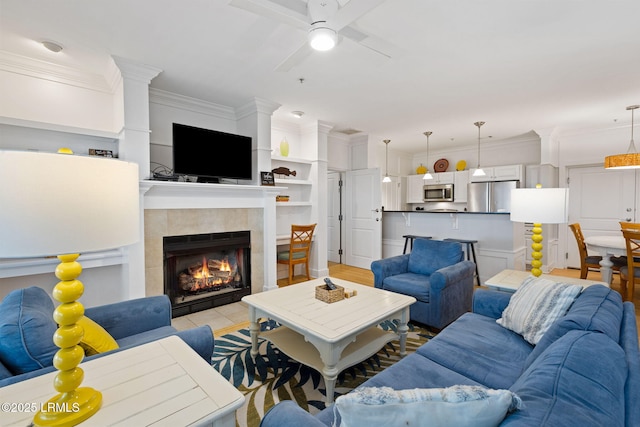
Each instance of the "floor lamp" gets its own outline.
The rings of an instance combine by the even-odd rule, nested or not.
[[[84,308],[78,300],[84,292],[84,286],[77,278],[83,269],[77,261],[79,253],[118,248],[139,241],[140,222],[138,164],[100,157],[65,154],[0,150],[0,242],[0,258],[32,258],[56,255],[61,262],[54,273],[59,280],[53,291],[53,298],[60,302],[52,316],[59,326],[52,339],[60,349],[54,356],[53,364],[59,371],[54,380],[54,387],[59,393],[44,404],[47,411],[38,412],[33,419],[36,426],[73,426],[89,418],[100,409],[102,398],[101,392],[89,387],[80,387],[84,374],[79,365],[85,354],[78,344],[83,336],[83,328],[75,323],[84,315]]]
[[[533,223],[532,246],[532,263],[531,274],[537,277],[542,274],[542,249],[543,247],[542,224],[558,224],[567,222],[568,212],[568,188],[527,188],[525,189],[515,189],[511,190],[511,207],[510,220],[516,222],[529,222]]]

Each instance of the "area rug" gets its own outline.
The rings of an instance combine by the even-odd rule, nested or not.
[[[320,373],[293,360],[279,350],[267,340],[259,337],[259,354],[254,361],[250,354],[251,344],[249,331],[247,328],[215,338],[215,348],[212,360],[212,366],[233,384],[246,398],[245,404],[237,410],[236,423],[237,427],[257,427],[265,413],[279,401],[294,400],[300,407],[313,414],[325,408],[324,400],[326,392],[323,379]],[[399,341],[395,340],[389,343],[376,354],[363,362],[344,371],[339,375],[336,386],[336,395],[346,393],[364,382],[369,378],[400,360],[399,349]],[[425,329],[410,324],[406,347],[407,353],[411,353],[435,335]],[[395,322],[385,322],[378,326],[385,330],[398,330]],[[269,330],[280,326],[272,320],[261,324],[262,330]]]

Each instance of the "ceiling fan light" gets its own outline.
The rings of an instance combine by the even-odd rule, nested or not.
[[[311,47],[316,50],[321,51],[326,51],[330,50],[334,48],[337,42],[337,35],[335,31],[329,28],[325,27],[313,27],[309,32],[309,42]]]

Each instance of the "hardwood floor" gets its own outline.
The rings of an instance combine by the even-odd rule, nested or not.
[[[353,267],[342,264],[333,263],[329,263],[329,276],[342,279],[370,286],[373,286],[374,280],[373,274],[370,270]],[[580,271],[576,269],[554,269],[550,274],[567,277],[579,278]],[[636,291],[634,301],[633,301],[636,308],[636,322],[640,332],[640,291]],[[611,288],[620,292],[620,279],[618,274],[614,273]],[[600,280],[600,272],[594,271],[589,273],[588,278],[591,280]],[[299,283],[307,280],[305,276],[299,275],[294,277],[292,284]],[[288,278],[278,280],[278,286],[288,286]],[[242,326],[245,327],[248,323],[243,321]],[[237,325],[234,325],[231,329],[237,328]]]

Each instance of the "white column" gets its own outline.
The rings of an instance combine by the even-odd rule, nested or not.
[[[328,276],[329,272],[328,265],[328,136],[333,126],[325,122],[318,121],[305,127],[302,131],[302,140],[305,151],[305,157],[312,159],[310,178],[312,182],[311,199],[312,204],[311,213],[311,223],[317,223],[314,235],[314,241],[312,247],[310,268],[312,277],[319,277]]]
[[[271,116],[281,105],[268,100],[256,98],[236,110],[238,133],[253,137],[253,183],[260,185],[260,171],[271,171]],[[276,210],[275,197],[265,198],[263,218],[264,270],[264,279],[263,290],[277,289],[277,271],[276,258],[277,254],[276,239]]]
[[[122,75],[122,98],[124,106],[124,126],[120,136],[119,149],[119,155],[121,159],[137,163],[139,167],[139,176],[141,180],[147,178],[150,172],[150,151],[149,96],[149,84],[161,71],[160,69],[128,60],[123,58],[112,57]],[[140,199],[140,239],[137,243],[126,248],[128,255],[128,264],[123,267],[123,281],[128,284],[128,293],[125,297],[129,299],[145,297],[145,257],[144,234],[144,198],[142,193]]]

